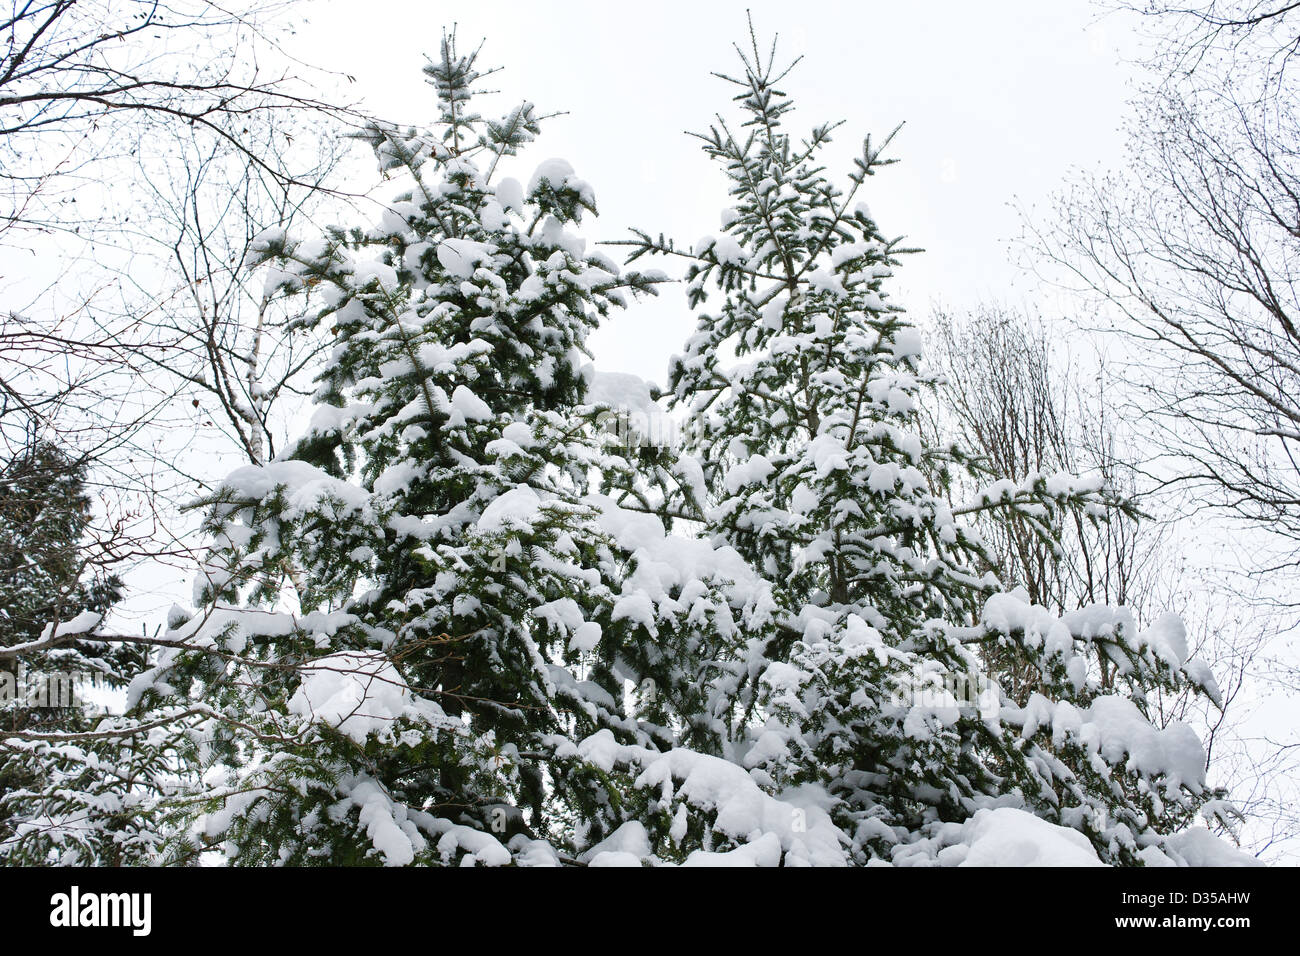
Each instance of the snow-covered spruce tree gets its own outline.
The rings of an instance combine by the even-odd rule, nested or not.
[[[530,103],[491,123],[473,111],[476,55],[462,56],[448,37],[427,72],[442,110],[436,127],[424,132],[374,125],[367,134],[383,169],[409,186],[374,227],[306,241],[269,233],[261,241],[272,284],[319,289],[329,306],[304,321],[335,335],[309,432],[278,460],[232,473],[211,502],[207,528],[215,542],[196,587],[197,612],[167,632],[175,646],[132,691],[132,707],[205,707],[203,825],[173,850],[176,860],[203,846],[222,847],[235,864],[551,862],[599,841],[630,812],[577,745],[601,730],[630,745],[669,747],[695,687],[644,645],[649,621],[684,655],[692,628],[740,635],[730,607],[759,607],[763,591],[745,591],[707,545],[693,542],[699,565],[685,582],[673,560],[655,556],[666,540],[657,518],[616,508],[590,484],[595,474],[628,474],[621,450],[603,448],[583,357],[585,335],[603,315],[654,281],[586,252],[573,227],[595,207],[592,192],[562,160],[543,161],[526,186],[498,175],[539,128]],[[637,720],[627,712],[624,689],[636,680],[644,713],[661,715],[659,723]]]
[[[971,519],[992,509],[1013,510],[1046,535],[1059,508],[1083,508],[1099,521],[1122,504],[1097,481],[1034,474],[1018,484],[996,479],[964,507],[950,507],[943,493],[956,469],[979,475],[981,466],[956,447],[929,447],[918,437],[917,402],[931,381],[921,365],[920,336],[884,289],[905,250],[883,235],[861,196],[866,180],[888,161],[868,138],[844,188],[829,181],[818,160],[835,126],[822,125],[798,142],[783,129],[792,101],[778,88],[786,75],[754,42],[732,84],[745,119],[736,127],[723,119],[699,138],[730,179],[733,205],[723,215],[724,232],[687,251],[638,231],[629,261],[644,255],[687,257],[689,302],[700,309],[697,331],[671,365],[669,392],[688,423],[684,447],[661,511],[700,521],[711,544],[732,548],[770,584],[777,609],[774,629],[757,635],[731,666],[730,700],[712,700],[710,718],[726,717],[723,752],[771,795],[794,794],[803,833],[828,812],[847,861],[961,862],[981,836],[1037,832],[1034,817],[1078,831],[1078,856],[1130,864],[1180,852],[1164,838],[1187,825],[1202,805],[1221,796],[1206,787],[1203,749],[1189,727],[1156,730],[1144,717],[1146,691],[1192,685],[1216,695],[1208,667],[1188,656],[1180,622],[1169,616],[1141,634],[1124,610],[1094,606],[1059,618],[1000,589]],[[654,853],[728,850],[760,860],[797,862],[836,841],[799,840],[767,809],[735,820],[724,805],[689,807],[691,762],[679,760],[673,773],[659,773],[658,829],[646,837]],[[982,668],[977,648],[991,643],[1038,679],[1024,699],[1011,700]],[[645,756],[606,740],[585,750],[645,786]]]

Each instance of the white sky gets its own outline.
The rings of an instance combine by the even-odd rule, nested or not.
[[[992,5],[950,0],[917,3],[763,0],[665,0],[652,4],[592,0],[484,0],[471,4],[418,0],[316,0],[286,50],[306,62],[356,78],[338,92],[375,116],[418,126],[435,118],[435,95],[420,71],[428,56],[436,56],[444,27],[456,25],[462,52],[484,41],[479,67],[504,67],[483,85],[499,93],[476,102],[481,113],[498,116],[525,97],[543,113],[560,111],[508,172],[525,180],[538,162],[561,155],[594,187],[602,216],[582,229],[589,240],[625,238],[633,225],[687,244],[720,231],[719,214],[729,203],[725,178],[685,131],[705,129],[717,111],[730,112],[732,88],[710,72],[731,72],[738,61],[731,44],[748,40],[745,11],[750,8],[762,43],[779,33],[778,56],[804,57],[784,87],[797,101],[788,126],[800,136],[821,121],[846,120],[829,150],[830,173],[843,182],[867,132],[878,138],[905,122],[889,153],[900,160],[870,180],[862,193],[887,236],[902,235],[926,252],[906,258],[891,287],[894,298],[922,322],[936,299],[958,307],[984,299],[1042,302],[1041,283],[1013,265],[1006,243],[1019,233],[1021,220],[1013,205],[1043,206],[1073,166],[1115,167],[1123,157],[1122,123],[1133,69],[1120,59],[1136,47],[1123,22],[1099,19],[1099,8],[1086,0],[1003,0]],[[601,370],[631,372],[664,385],[669,358],[680,350],[694,326],[681,286],[665,286],[657,299],[642,299],[597,332],[589,342]],[[134,595],[117,611],[153,623],[173,600],[189,598],[189,572],[154,566],[132,577]],[[356,191],[370,190],[377,180],[373,161],[358,144]],[[394,189],[380,187],[375,198],[389,199]],[[620,262],[623,249],[605,249]]]
[[[1087,0],[886,2],[665,0],[642,4],[593,0],[489,0],[472,4],[402,0],[316,3],[295,45],[305,60],[355,76],[348,91],[378,116],[416,124],[433,117],[433,93],[420,71],[425,55],[436,56],[443,27],[456,23],[462,51],[486,40],[480,64],[506,68],[485,84],[502,92],[479,105],[486,116],[500,113],[524,97],[544,113],[563,109],[521,157],[525,170],[551,156],[564,156],[595,189],[602,217],[584,230],[589,239],[623,238],[631,224],[688,244],[720,229],[718,214],[728,203],[723,179],[685,131],[705,129],[716,111],[731,107],[729,87],[709,72],[730,72],[737,61],[731,43],[747,40],[745,10],[751,8],[761,41],[780,33],[779,53],[805,57],[785,86],[798,106],[788,121],[798,134],[825,120],[846,119],[832,147],[832,174],[845,174],[865,132],[877,137],[906,122],[889,153],[901,159],[869,182],[864,196],[886,235],[903,235],[928,251],[905,262],[894,287],[895,299],[922,318],[935,298],[956,306],[984,298],[1033,299],[1032,284],[1011,264],[1005,242],[1019,233],[1020,218],[1010,204],[1043,205],[1072,166],[1116,166],[1122,158],[1121,124],[1131,69],[1119,57],[1134,46],[1124,22],[1104,18]],[[678,286],[618,317],[591,340],[600,367],[663,381],[669,357],[680,348],[693,324]]]

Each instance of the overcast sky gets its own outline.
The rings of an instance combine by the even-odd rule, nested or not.
[[[1124,61],[1136,51],[1130,26],[1085,0],[899,3],[768,0],[669,0],[639,4],[606,0],[484,0],[470,4],[420,0],[316,0],[294,10],[309,17],[285,46],[302,60],[356,78],[343,91],[369,113],[405,123],[422,124],[434,119],[435,98],[420,69],[438,50],[443,28],[457,27],[462,51],[484,43],[480,65],[504,67],[484,84],[501,92],[478,103],[481,112],[499,115],[526,97],[543,113],[561,111],[510,172],[524,178],[547,157],[564,156],[594,188],[602,215],[583,230],[590,240],[624,238],[632,225],[690,244],[720,229],[719,214],[729,203],[725,179],[685,131],[706,129],[717,110],[730,111],[732,88],[709,74],[736,69],[735,42],[747,42],[746,8],[764,43],[779,33],[778,56],[804,58],[784,86],[797,102],[788,124],[799,135],[823,121],[845,120],[830,151],[831,171],[842,183],[865,133],[880,137],[905,122],[890,152],[901,161],[870,180],[863,195],[883,229],[927,250],[906,260],[891,290],[921,322],[936,299],[957,307],[990,298],[1037,302],[1037,283],[1011,264],[1006,243],[1021,230],[1014,204],[1042,207],[1072,167],[1115,167],[1123,157],[1122,123],[1135,70]],[[610,321],[591,341],[599,367],[664,382],[669,357],[680,349],[694,325],[680,285]],[[172,569],[156,587],[143,587],[132,604],[156,610],[189,590]],[[41,261],[24,255],[7,277],[40,287]],[[356,190],[375,184],[374,164],[359,146]]]
[[[486,85],[502,92],[480,107],[489,116],[526,97],[543,112],[563,110],[523,156],[524,175],[548,156],[564,156],[595,189],[602,216],[585,230],[589,239],[620,238],[631,224],[690,243],[719,229],[719,213],[727,204],[724,181],[685,131],[704,129],[716,111],[730,108],[728,85],[709,75],[736,66],[732,42],[747,40],[745,10],[751,9],[761,39],[779,33],[778,54],[804,57],[785,87],[798,103],[790,127],[800,133],[825,120],[845,119],[834,146],[832,171],[845,171],[865,132],[879,136],[906,122],[891,151],[901,161],[870,181],[865,197],[886,235],[904,235],[927,251],[908,260],[894,287],[896,299],[922,319],[936,297],[953,306],[993,297],[1033,301],[1034,287],[1011,263],[1005,243],[1020,232],[1015,204],[1043,206],[1072,166],[1117,166],[1123,155],[1122,123],[1133,69],[1122,60],[1135,49],[1129,26],[1082,0],[884,2],[664,0],[647,3],[553,0],[459,3],[376,0],[364,2],[315,3],[297,46],[306,60],[355,76],[350,92],[375,114],[416,124],[432,117],[433,95],[420,72],[426,55],[436,56],[442,28],[456,23],[463,50],[485,39],[481,63],[506,68]],[[633,372],[662,383],[668,362],[692,327],[679,286],[649,306],[639,306],[600,331],[592,342],[601,368]]]
[[[462,51],[483,43],[480,67],[503,66],[484,86],[501,92],[478,102],[484,115],[499,115],[526,97],[543,113],[560,111],[509,172],[526,180],[537,163],[562,156],[594,187],[601,215],[583,229],[589,240],[624,238],[632,225],[688,243],[720,231],[720,213],[729,203],[724,178],[685,131],[705,129],[717,111],[730,111],[730,86],[709,74],[734,70],[738,60],[731,44],[748,41],[745,11],[750,8],[761,40],[779,34],[778,57],[804,57],[784,87],[797,100],[789,128],[801,135],[819,122],[845,120],[830,151],[832,172],[842,183],[864,135],[882,136],[905,122],[890,152],[900,160],[869,181],[863,195],[884,231],[927,250],[906,260],[890,290],[922,322],[936,300],[958,307],[993,298],[1031,303],[1043,300],[1036,280],[1013,266],[1006,243],[1021,231],[1016,205],[1042,208],[1072,167],[1114,167],[1123,159],[1122,125],[1134,69],[1124,61],[1136,50],[1130,28],[1085,0],[899,3],[768,0],[672,0],[636,4],[611,0],[483,0],[472,4],[414,0],[317,0],[286,48],[305,62],[355,77],[341,92],[375,115],[417,126],[434,119],[435,98],[420,69],[437,52],[444,27],[456,26]],[[664,385],[668,363],[695,326],[679,284],[613,318],[590,342],[601,370],[632,372]],[[189,591],[187,572],[158,568],[133,581],[138,590],[126,612],[152,615]],[[358,146],[356,190],[372,189],[377,177],[372,158]]]

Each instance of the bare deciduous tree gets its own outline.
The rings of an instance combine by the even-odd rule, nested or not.
[[[1165,471],[1167,481],[1185,484],[1195,497],[1220,505],[1237,518],[1280,537],[1286,549],[1279,563],[1300,563],[1300,285],[1297,255],[1300,251],[1300,127],[1291,106],[1279,99],[1246,107],[1232,101],[1229,91],[1183,95],[1166,90],[1151,95],[1134,138],[1132,165],[1123,176],[1078,179],[1060,202],[1056,226],[1033,234],[1048,260],[1064,268],[1067,283],[1114,314],[1133,351],[1122,372],[1139,393],[1139,413],[1146,417],[1151,440],[1179,465]]]
[[[315,87],[325,74],[296,62],[277,44],[293,0],[252,0],[232,6],[201,0],[48,0],[42,3],[15,2],[0,23],[0,248],[0,292],[8,300],[0,317],[0,440],[11,454],[38,433],[93,467],[90,480],[116,501],[115,523],[134,515],[132,554],[160,527],[156,505],[173,491],[177,461],[174,425],[224,428],[247,460],[262,460],[269,452],[268,410],[280,392],[293,386],[310,354],[275,331],[274,305],[246,287],[241,258],[254,231],[292,216],[321,189],[337,158],[292,149],[293,133],[324,122],[350,122],[354,114],[320,100]],[[179,417],[177,395],[198,390],[194,415]],[[178,542],[160,542],[157,550],[179,548]]]
[[[1100,373],[1086,390],[1076,380],[1076,371],[1054,344],[1048,325],[1019,310],[992,304],[962,314],[939,309],[934,318],[929,355],[943,376],[941,404],[951,420],[930,422],[936,433],[953,430],[963,444],[985,459],[993,471],[1021,480],[1033,474],[1068,473],[1095,476],[1136,504],[1143,489],[1121,449],[1122,440],[1110,415]],[[1096,603],[1127,606],[1139,616],[1152,618],[1166,608],[1151,606],[1163,534],[1158,524],[1120,510],[1101,522],[1082,509],[1066,510],[1050,530],[1058,545],[1046,539],[1024,515],[988,515],[980,524],[999,579],[1024,588],[1033,602],[1061,614]],[[1013,669],[1003,672],[1013,693],[1032,690],[1038,675]],[[1098,676],[1107,685],[1114,677],[1112,664],[1097,660]]]
[[[1277,89],[1285,80],[1287,69],[1300,48],[1300,4],[1291,0],[1201,0],[1187,4],[1168,0],[1121,0],[1110,5],[1121,11],[1139,14],[1149,22],[1157,41],[1157,63],[1172,80],[1240,65],[1245,72],[1265,81],[1264,89]]]
[[[120,274],[124,310],[142,312],[152,340],[168,346],[134,353],[133,369],[144,381],[162,379],[164,389],[181,397],[180,411],[220,434],[226,447],[251,464],[262,464],[277,452],[276,409],[285,400],[306,399],[312,365],[327,343],[295,326],[292,320],[311,307],[298,296],[287,309],[283,290],[270,287],[248,267],[260,236],[298,226],[316,213],[344,154],[338,140],[329,140],[311,161],[299,161],[300,183],[276,178],[219,138],[182,132],[164,156],[153,159],[143,178],[150,186],[148,227],[134,232],[141,250],[177,281],[164,297],[140,311],[139,301],[149,301],[151,286],[138,282],[129,268]],[[261,130],[263,156],[287,153],[298,130],[283,118]]]
[[[127,155],[137,136],[121,137],[123,131],[199,128],[221,138],[269,175],[294,180],[294,171],[276,165],[249,137],[246,120],[277,112],[312,112],[337,116],[343,111],[316,98],[287,57],[279,50],[271,24],[293,4],[291,0],[261,0],[233,5],[200,0],[13,0],[7,16],[0,13],[0,236],[14,227],[75,230],[96,228],[95,221],[77,211],[77,191],[88,184],[102,187],[108,164]],[[262,65],[268,58],[280,65],[273,72]]]
[[[1099,368],[1087,390],[1076,380],[1078,371],[1053,344],[1051,331],[1043,322],[1017,310],[999,306],[985,306],[963,314],[941,310],[936,314],[930,354],[945,376],[944,403],[966,445],[985,457],[998,472],[1022,478],[1028,474],[1065,472],[1096,475],[1131,501],[1140,497],[1141,487],[1120,446],[1121,439],[1104,391],[1105,371]],[[1140,606],[1151,586],[1146,572],[1159,545],[1159,529],[1120,513],[1107,522],[1093,522],[1083,513],[1069,515],[1053,532],[1068,543],[1066,559],[1018,516],[988,524],[986,532],[1002,578],[1025,587],[1034,602],[1063,613],[1094,602]]]

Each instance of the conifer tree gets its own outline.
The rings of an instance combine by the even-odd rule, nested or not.
[[[86,463],[76,460],[50,441],[34,440],[0,468],[0,646],[8,647],[37,641],[50,625],[66,623],[86,611],[102,616],[121,597],[122,583],[113,573],[97,573],[92,554],[84,547],[91,520],[92,504],[86,489]],[[94,647],[76,646],[60,648],[57,656],[68,666],[108,673],[114,668]]]
[[[779,612],[771,639],[752,649],[728,711],[738,716],[726,750],[773,794],[812,786],[821,794],[852,862],[938,852],[982,811],[1013,807],[1082,832],[1104,859],[1131,863],[1187,822],[1214,793],[1205,785],[1204,754],[1189,727],[1154,730],[1143,714],[1148,690],[1194,684],[1215,695],[1206,665],[1188,660],[1181,624],[1169,617],[1141,634],[1123,609],[1092,607],[1059,619],[977,570],[991,565],[970,519],[991,509],[1014,512],[1051,542],[1052,519],[1064,507],[1083,508],[1098,521],[1123,504],[1099,482],[1038,473],[1019,483],[987,475],[984,490],[963,507],[949,507],[944,496],[956,468],[978,477],[982,467],[956,447],[926,447],[917,428],[918,401],[933,381],[922,365],[919,333],[889,296],[886,283],[909,249],[883,234],[863,198],[868,180],[892,160],[868,137],[843,188],[829,180],[819,158],[837,126],[820,125],[799,141],[784,128],[793,102],[780,88],[790,71],[760,49],[753,32],[738,75],[721,77],[736,88],[742,123],[722,119],[699,139],[728,175],[733,205],[723,214],[724,232],[687,250],[644,232],[636,232],[629,261],[648,255],[686,258],[689,303],[700,310],[696,332],[670,366],[669,394],[688,425],[684,451],[699,482],[677,488],[664,501],[703,523],[705,538],[732,547],[770,583]],[[1038,678],[1026,699],[1008,699],[974,651],[991,643]],[[714,823],[702,846],[744,845]]]
[[[653,282],[587,250],[574,228],[596,208],[592,190],[562,159],[541,162],[526,186],[500,172],[538,130],[541,119],[527,102],[493,122],[475,112],[476,52],[464,56],[446,36],[439,59],[425,69],[441,110],[435,127],[423,132],[375,124],[365,134],[385,173],[408,184],[376,227],[307,240],[266,233],[259,242],[275,285],[324,289],[328,307],[303,321],[328,328],[337,342],[315,393],[318,407],[308,434],[277,461],[233,473],[212,502],[208,528],[216,543],[198,587],[199,613],[169,633],[181,648],[163,659],[138,702],[166,701],[183,687],[214,710],[208,761],[231,781],[210,800],[205,842],[223,841],[235,863],[321,863],[501,861],[504,845],[563,845],[575,822],[597,836],[609,801],[590,769],[575,760],[576,742],[602,726],[626,726],[622,684],[597,648],[614,631],[620,555],[587,495],[602,454],[588,404],[584,340],[598,319]]]
[[[33,439],[0,468],[0,648],[13,654],[0,659],[0,736],[24,734],[26,741],[10,737],[0,745],[0,857],[11,837],[47,812],[50,794],[65,781],[63,760],[37,740],[41,734],[76,734],[93,726],[99,707],[85,696],[88,687],[122,688],[144,664],[138,648],[88,639],[88,635],[122,595],[122,582],[101,566],[103,556],[88,546],[93,506],[87,490],[87,463],[47,440]],[[26,645],[40,649],[20,653]]]

